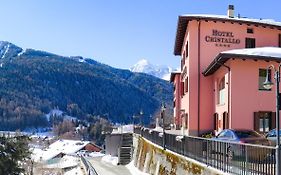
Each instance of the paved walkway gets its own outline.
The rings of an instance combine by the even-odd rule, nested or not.
[[[101,162],[101,157],[96,157],[94,158],[87,158],[95,169],[98,174],[99,175],[132,175],[128,169],[124,166],[120,165],[116,166],[110,163],[109,163],[102,161]]]

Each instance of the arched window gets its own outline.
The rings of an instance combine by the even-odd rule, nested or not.
[[[219,91],[223,90],[224,88],[225,90],[225,77],[224,77],[220,80],[219,85]]]
[[[224,77],[219,81],[218,88],[218,104],[222,104],[221,105],[225,104],[225,77]]]

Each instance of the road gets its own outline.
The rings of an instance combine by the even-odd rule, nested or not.
[[[101,162],[101,157],[95,157],[93,158],[87,158],[95,169],[98,174],[99,175],[132,175],[128,169],[124,166],[120,165],[116,166],[110,163],[109,163],[102,161]]]

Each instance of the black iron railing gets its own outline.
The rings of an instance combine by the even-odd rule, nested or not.
[[[179,136],[171,134],[165,133],[165,147],[170,150],[177,153],[182,155],[193,159],[206,164],[207,165],[228,173],[243,175],[250,174],[259,175],[274,175],[276,166],[275,163],[275,147],[247,144],[243,144],[233,143],[218,141],[213,140],[204,138],[187,136]],[[139,134],[143,137],[160,146],[163,146],[163,133],[145,128],[135,128],[133,133]]]
[[[81,160],[86,170],[85,170],[87,175],[98,175],[96,171],[93,167],[91,163],[83,156],[81,156]]]

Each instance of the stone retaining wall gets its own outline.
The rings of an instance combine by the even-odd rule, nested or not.
[[[177,154],[172,152],[168,150],[164,150],[159,146],[154,144],[138,135],[134,135],[134,164],[137,168],[143,172],[150,174],[157,175],[214,175],[223,174],[223,173],[213,168],[206,166],[206,165],[196,161]]]

